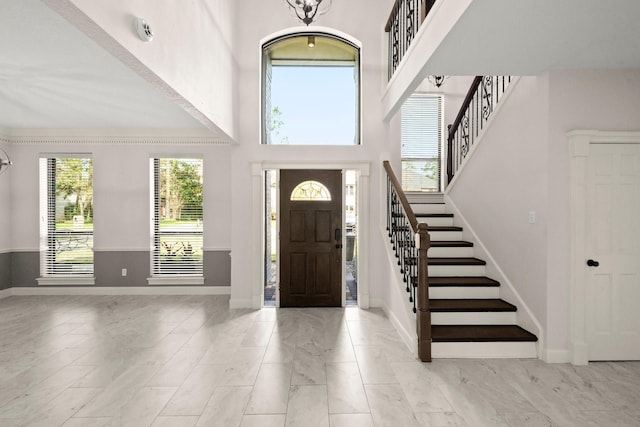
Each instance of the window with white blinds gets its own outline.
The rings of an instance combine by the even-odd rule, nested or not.
[[[440,192],[441,172],[441,156],[443,120],[442,115],[442,96],[421,94],[414,94],[405,101],[401,110],[401,138],[402,180],[403,190],[411,192]]]
[[[173,276],[203,276],[203,159],[165,158],[154,158],[151,162],[153,188],[152,197],[152,277]]]
[[[40,229],[41,251],[41,277],[70,276],[93,276],[94,271],[93,232],[93,163],[90,156],[83,154],[40,158],[40,200],[41,222]]]

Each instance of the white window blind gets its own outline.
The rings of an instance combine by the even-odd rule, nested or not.
[[[404,191],[435,192],[440,191],[442,132],[442,96],[416,94],[409,97],[402,106],[401,115],[401,143],[402,171],[402,183]]]
[[[93,165],[91,157],[79,157],[71,156],[48,157],[40,159],[40,198],[41,224],[40,229],[41,251],[41,277],[68,276],[93,276],[94,268],[93,237]]]
[[[152,158],[152,179],[153,183],[152,206],[152,276],[156,277],[181,275],[186,276],[203,276],[203,160],[199,159]]]

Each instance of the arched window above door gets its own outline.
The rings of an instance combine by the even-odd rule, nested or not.
[[[360,143],[360,83],[359,48],[347,40],[333,35],[315,32],[304,32],[279,37],[264,44],[262,50],[262,144],[317,145],[356,145]]]

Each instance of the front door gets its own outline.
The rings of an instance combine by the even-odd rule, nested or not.
[[[342,306],[342,172],[338,170],[280,170],[280,210],[281,214],[280,231],[280,307],[297,307]]]
[[[640,359],[640,280],[640,144],[591,144],[589,161],[587,197],[588,202],[587,219],[587,252],[589,260],[585,260],[585,268],[590,272],[587,276],[586,301],[587,342],[590,360],[636,360]]]

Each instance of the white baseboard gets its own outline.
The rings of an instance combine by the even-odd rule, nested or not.
[[[147,295],[230,295],[230,287],[214,286],[150,286],[128,287],[121,286],[107,287],[80,287],[74,286],[72,287],[14,287],[1,292],[9,291],[9,295],[19,296],[56,295]]]
[[[231,298],[229,302],[229,308],[232,309],[249,309],[253,308],[252,305],[252,300],[250,299],[235,299]]]
[[[6,298],[12,295],[11,288],[7,288],[9,289],[0,290],[0,299]]]
[[[384,305],[382,299],[370,298],[369,303],[369,307],[372,308],[384,308]]]
[[[571,352],[570,350],[569,361],[574,365],[588,365],[589,361],[588,352],[588,345],[584,342],[575,342],[570,344]]]
[[[417,349],[418,351],[417,338],[415,332],[411,332],[405,329],[393,313],[383,306],[383,310],[398,333],[410,352],[414,357],[418,358]]]
[[[571,358],[569,350],[558,350],[546,349],[542,351],[542,360],[548,363],[571,363]]]

